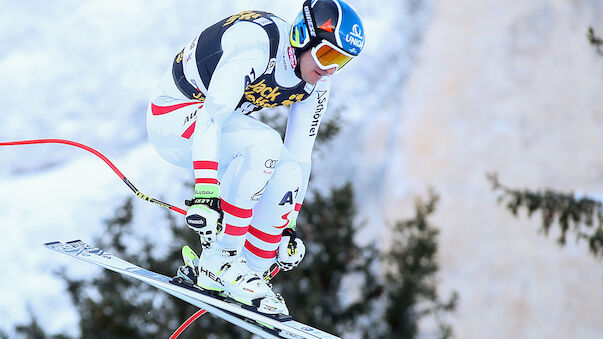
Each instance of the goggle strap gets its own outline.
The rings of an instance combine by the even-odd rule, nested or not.
[[[312,0],[306,0],[303,5],[303,14],[304,20],[308,29],[309,33],[311,37],[316,38],[317,36],[316,30],[315,19],[311,9],[311,4]]]

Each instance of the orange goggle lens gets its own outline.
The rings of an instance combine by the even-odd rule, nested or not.
[[[317,46],[312,49],[312,55],[315,60],[320,68],[326,70],[335,67],[337,71],[347,64],[347,63],[354,57],[337,49],[329,43],[323,42]]]

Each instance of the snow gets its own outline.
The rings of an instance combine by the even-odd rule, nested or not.
[[[264,0],[217,2],[179,1],[178,5],[160,1],[89,1],[64,0],[52,2],[35,1],[21,2],[2,1],[0,15],[0,89],[3,99],[3,122],[0,128],[0,141],[48,138],[71,139],[96,148],[110,158],[132,183],[145,194],[181,207],[190,193],[183,183],[193,173],[170,165],[161,159],[146,140],[145,112],[149,97],[176,52],[209,24],[243,10],[262,9],[291,20],[299,11],[302,1],[277,2]],[[52,334],[63,330],[76,335],[76,316],[62,284],[52,272],[69,263],[69,274],[86,275],[98,272],[96,268],[76,264],[44,249],[40,244],[54,240],[91,239],[100,235],[104,220],[112,216],[113,210],[133,194],[102,161],[85,151],[66,145],[45,145],[0,147],[0,223],[3,233],[0,248],[0,256],[3,260],[0,300],[0,329],[9,332],[15,323],[27,321],[29,307],[45,330]],[[167,237],[167,225],[155,224],[165,210],[136,198],[136,227],[142,235],[154,237],[159,249]],[[369,32],[377,25],[366,25]]]
[[[2,200],[1,209],[4,246],[0,247],[0,257],[5,259],[2,269],[3,279],[0,289],[11,293],[0,293],[0,318],[7,322],[3,327],[18,319],[25,319],[25,303],[30,303],[36,314],[47,313],[46,308],[59,306],[67,312],[40,317],[41,323],[52,332],[73,324],[74,319],[63,286],[51,273],[65,264],[70,264],[69,272],[78,275],[90,274],[99,270],[83,265],[77,265],[43,249],[40,245],[48,241],[81,239],[88,240],[100,235],[103,221],[112,215],[112,211],[128,197],[134,196],[118,177],[96,157],[91,155],[86,158],[76,159],[51,168],[38,170],[35,175],[17,175],[1,180],[0,191]],[[148,178],[132,182],[147,195],[158,197],[161,189],[163,199],[178,202],[186,198],[177,192],[178,186],[171,185],[170,176],[183,177],[190,174],[161,162],[148,144],[142,144],[134,148],[115,164],[122,169],[131,168],[133,177]],[[160,210],[141,200],[134,205],[137,211],[145,211],[137,221],[141,235],[155,234],[158,248],[162,245],[161,239],[166,239],[167,225],[156,225],[152,218],[159,218]],[[49,152],[58,146],[45,146]],[[154,162],[152,168],[147,165]]]

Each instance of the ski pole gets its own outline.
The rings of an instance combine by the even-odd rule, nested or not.
[[[59,144],[63,144],[80,148],[92,153],[105,162],[136,195],[142,199],[179,213],[186,216],[186,211],[180,208],[151,197],[145,195],[138,190],[121,172],[107,157],[95,149],[86,145],[73,141],[62,139],[38,139],[36,140],[28,140],[5,142],[0,142],[0,146],[11,146],[22,145],[43,144],[52,143]]]

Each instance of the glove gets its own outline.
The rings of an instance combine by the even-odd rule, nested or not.
[[[277,252],[277,264],[280,269],[284,271],[289,271],[296,267],[302,260],[305,254],[305,246],[303,242],[292,228],[288,228],[283,231],[283,234]]]
[[[223,213],[220,206],[219,191],[219,187],[215,185],[196,184],[195,189],[195,197],[191,200],[187,200],[185,203],[189,208],[185,217],[185,221],[189,228],[190,228],[199,234],[203,243],[211,243],[215,241],[222,228]]]

